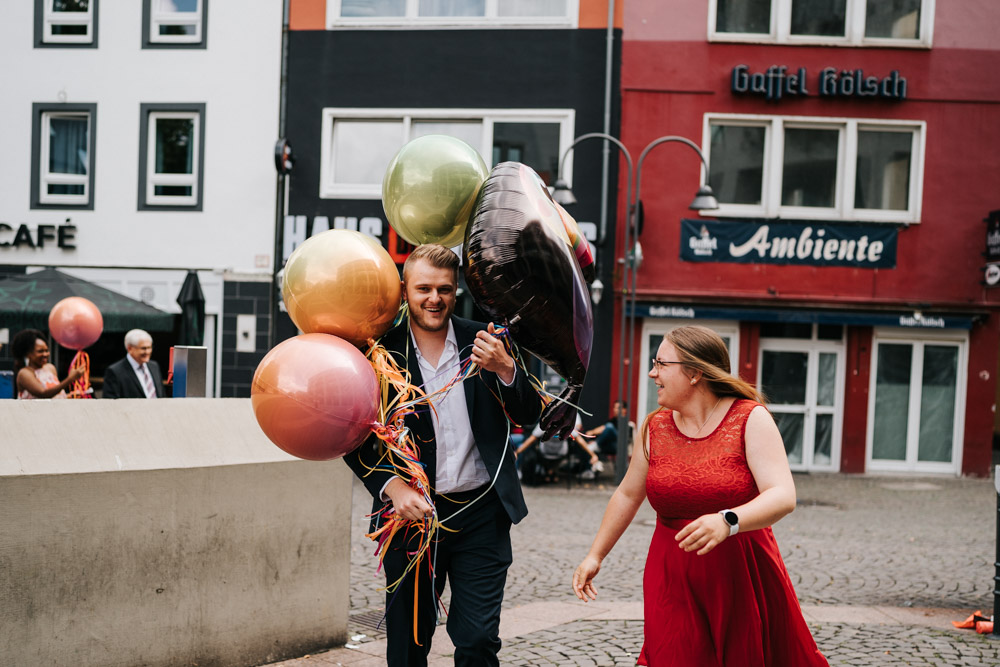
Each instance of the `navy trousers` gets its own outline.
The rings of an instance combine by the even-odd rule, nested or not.
[[[510,533],[511,522],[498,496],[492,490],[478,502],[468,504],[483,492],[479,490],[434,497],[435,505],[446,527],[457,532],[441,531],[439,539],[419,567],[407,574],[398,590],[386,595],[387,664],[391,667],[422,667],[426,665],[436,621],[435,605],[430,568],[434,566],[436,595],[442,595],[446,581],[450,583],[451,602],[447,617],[447,631],[456,648],[454,656],[456,666],[465,667],[498,666],[500,612],[507,572],[512,560]],[[387,582],[391,584],[400,578],[408,565],[417,540],[397,534],[383,561]],[[414,640],[414,585],[419,578],[416,625],[419,644]]]

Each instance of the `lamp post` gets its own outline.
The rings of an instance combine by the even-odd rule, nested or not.
[[[627,450],[629,425],[629,410],[632,406],[632,394],[633,382],[628,382],[625,389],[626,358],[631,363],[634,353],[634,323],[635,317],[638,232],[637,223],[641,186],[642,167],[646,157],[652,149],[664,143],[677,142],[687,145],[697,153],[705,170],[705,184],[700,187],[689,208],[693,210],[706,210],[718,208],[718,204],[708,183],[708,165],[699,147],[687,138],[672,135],[660,137],[649,143],[641,153],[633,174],[633,163],[630,153],[619,140],[605,133],[590,133],[579,136],[566,150],[560,163],[560,175],[564,173],[563,169],[566,158],[579,142],[593,138],[599,138],[613,143],[620,149],[627,163],[626,186],[626,198],[627,206],[622,255],[617,262],[622,264],[621,294],[622,298],[619,323],[619,357],[617,395],[621,412],[616,416],[618,435],[615,471],[616,481],[620,483],[626,473],[628,462]],[[560,177],[554,185],[553,198],[562,205],[572,204],[576,201],[566,181]],[[606,230],[601,226],[599,243],[603,242]],[[635,186],[633,194],[632,184],[634,180]],[[626,338],[628,343],[626,356]]]

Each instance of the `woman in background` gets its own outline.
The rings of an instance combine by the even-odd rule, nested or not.
[[[669,332],[660,346],[648,375],[656,384],[659,409],[647,418],[641,429],[642,455],[632,455],[627,475],[612,496],[593,545],[573,576],[573,588],[580,600],[596,599],[594,580],[604,559],[631,521],[645,497],[659,514],[644,570],[644,643],[638,665],[685,667],[815,667],[827,665],[807,627],[770,526],[795,508],[795,490],[780,433],[756,388],[729,373],[729,353],[722,339],[708,328],[687,325]]]
[[[11,342],[11,352],[15,361],[14,373],[15,377],[15,397],[23,399],[67,398],[66,389],[83,375],[83,369],[71,367],[68,377],[60,383],[55,367],[49,361],[49,347],[42,332],[34,329],[26,329],[15,335]]]

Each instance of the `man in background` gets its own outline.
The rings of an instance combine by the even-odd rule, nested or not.
[[[150,360],[152,349],[152,338],[146,331],[134,329],[125,334],[126,356],[108,367],[105,372],[102,397],[111,399],[124,398],[145,398],[154,399],[163,397],[164,391],[161,372],[157,362]]]

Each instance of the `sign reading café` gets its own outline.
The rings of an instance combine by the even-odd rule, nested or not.
[[[907,94],[907,83],[897,69],[884,76],[867,75],[862,69],[842,70],[832,67],[823,68],[811,81],[805,66],[793,71],[785,65],[772,65],[762,72],[751,72],[748,65],[737,65],[731,72],[731,89],[734,94],[763,96],[767,101],[777,101],[785,97],[799,97],[808,96],[814,91],[821,97],[844,98],[876,98],[886,100],[904,100]]]

